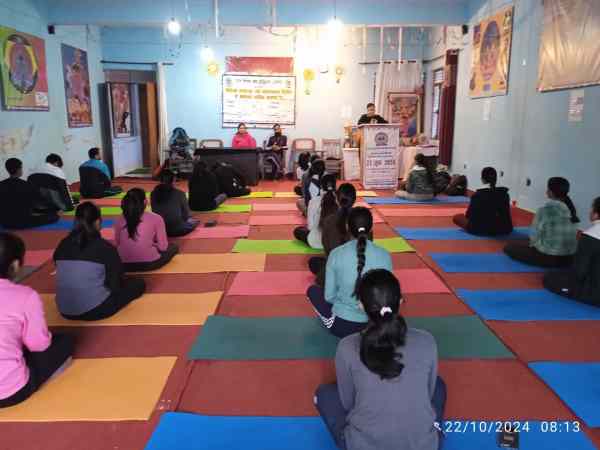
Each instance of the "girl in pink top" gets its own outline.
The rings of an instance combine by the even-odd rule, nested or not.
[[[247,131],[245,123],[240,123],[238,126],[237,131],[232,140],[232,148],[237,149],[256,149],[256,141]]]
[[[146,211],[147,202],[145,191],[139,188],[135,188],[128,191],[121,203],[123,214],[114,224],[114,230],[115,240],[120,257],[124,264],[125,270],[129,272],[138,272],[155,270],[167,264],[175,255],[178,251],[178,246],[168,243],[165,224],[161,216],[152,212]]]
[[[22,266],[25,253],[25,245],[19,237],[8,233],[0,233],[0,408],[12,406],[22,402],[30,396],[69,360],[73,352],[73,342],[69,335],[53,335],[48,331],[41,299],[37,293],[29,287],[16,284],[11,281]]]

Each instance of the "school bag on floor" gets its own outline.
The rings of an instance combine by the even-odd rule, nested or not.
[[[457,175],[452,176],[450,183],[447,188],[445,193],[450,196],[462,196],[466,195],[467,191],[468,183],[466,175]]]

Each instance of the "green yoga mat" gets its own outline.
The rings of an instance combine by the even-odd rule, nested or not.
[[[256,253],[279,254],[322,254],[322,250],[312,248],[297,240],[267,240],[239,239],[236,243],[232,251],[235,253]],[[404,252],[414,252],[414,249],[402,238],[398,237],[396,238],[375,239],[375,243],[380,246],[393,253]]]
[[[242,318],[219,316],[209,316],[188,355],[189,359],[222,360],[265,360],[288,359],[321,359],[334,357],[338,339],[329,333],[318,318],[303,317],[253,318]],[[514,358],[514,356],[476,316],[452,316],[448,317],[407,318],[409,326],[429,331],[437,340],[439,359],[485,359]]]
[[[108,216],[115,215],[113,216],[121,215],[122,211],[121,207],[115,206],[117,207],[100,207],[102,216]],[[74,210],[72,211],[68,211],[63,213],[64,216],[74,216],[76,211]]]
[[[264,240],[242,239],[238,239],[232,251],[235,253],[256,253],[279,254],[319,254],[323,253],[322,250],[312,248],[297,240]]]

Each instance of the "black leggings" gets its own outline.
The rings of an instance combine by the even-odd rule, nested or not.
[[[93,321],[107,318],[112,316],[132,301],[142,296],[145,291],[145,280],[138,278],[125,278],[122,282],[120,290],[114,292],[101,304],[89,311],[80,315],[63,315],[66,319],[73,320]]]
[[[70,358],[73,353],[74,342],[71,336],[60,334],[54,334],[50,345],[45,351],[39,352],[34,352],[24,351],[24,355],[30,374],[27,384],[18,391],[9,397],[4,399],[0,399],[0,408],[13,406],[24,401],[35,392]]]
[[[143,272],[156,270],[164,266],[171,261],[174,256],[178,253],[179,249],[176,244],[170,243],[168,247],[164,252],[160,252],[160,257],[154,261],[146,262],[124,263],[123,265],[126,272]]]
[[[332,310],[332,305],[325,300],[323,288],[313,285],[308,288],[307,296],[313,307],[322,321],[324,326],[334,335],[341,338],[360,332],[366,327],[367,323],[348,321],[342,318],[334,316]]]
[[[308,245],[308,239],[309,231],[307,227],[301,226],[296,228],[295,228],[293,233],[294,233],[295,240],[296,239]]]
[[[196,229],[199,225],[199,221],[187,221],[182,227],[176,228],[167,228],[167,235],[170,237],[182,237],[190,233]]]
[[[325,277],[327,258],[320,256],[314,256],[309,259],[308,264],[309,269],[316,277],[315,282],[317,286],[324,287],[325,283]]]
[[[570,255],[564,256],[548,255],[540,252],[540,251],[526,243],[509,243],[504,248],[504,252],[513,259],[530,265],[548,268],[556,268],[567,267],[572,264],[573,257]]]
[[[44,214],[39,214],[31,215],[18,221],[11,223],[1,224],[9,229],[25,229],[38,227],[55,223],[59,220],[59,216],[54,212]]]

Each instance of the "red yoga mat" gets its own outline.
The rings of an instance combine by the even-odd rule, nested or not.
[[[53,254],[54,250],[48,249],[46,250],[34,250],[26,251],[24,265],[27,266],[39,266],[52,259]]]
[[[314,281],[314,275],[309,272],[301,271],[287,271],[285,272],[269,272],[237,273],[227,295],[288,295],[305,294],[307,289]],[[403,293],[450,293],[449,289],[436,274],[429,269],[399,269],[394,272],[400,282]]]
[[[306,219],[302,215],[298,214],[287,214],[285,215],[252,215],[249,220],[249,224],[252,226],[271,225],[302,225],[306,223]]]

